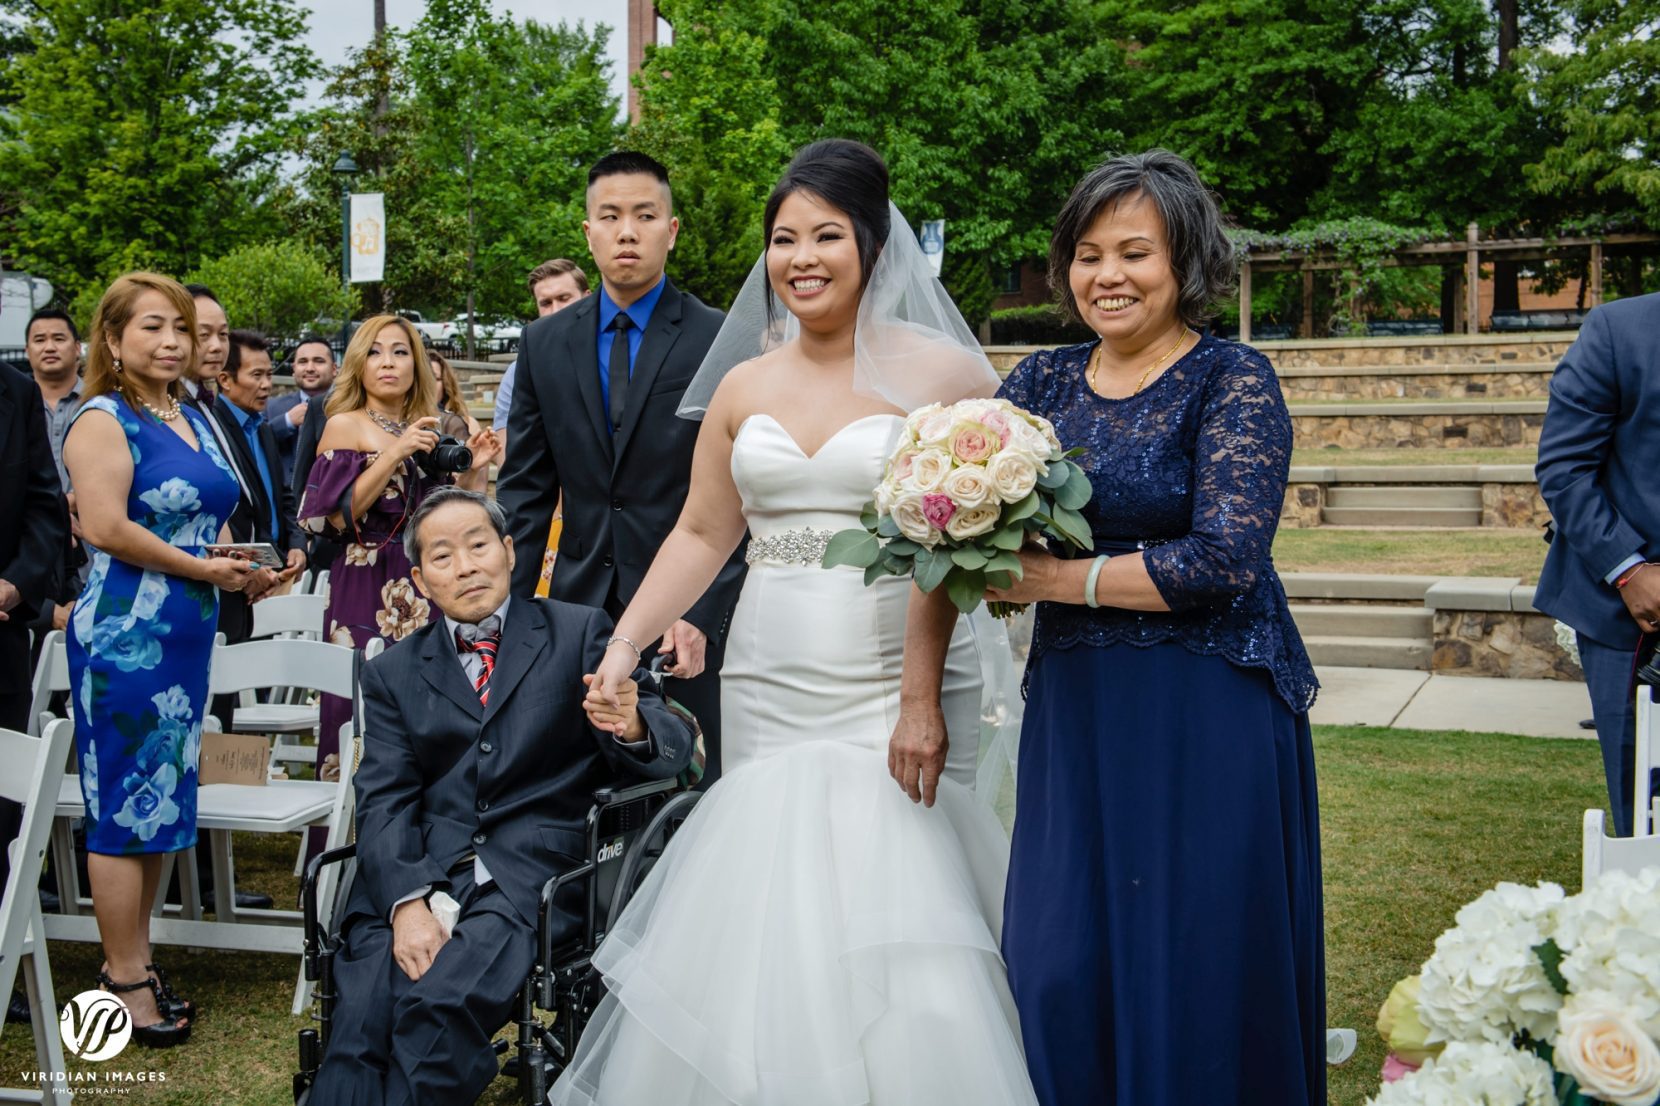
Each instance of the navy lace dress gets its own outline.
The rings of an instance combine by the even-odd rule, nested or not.
[[[1035,1087],[1044,1106],[1316,1106],[1325,1102],[1323,927],[1315,775],[1307,712],[1318,687],[1269,556],[1290,463],[1291,423],[1271,366],[1248,347],[1208,337],[1138,395],[1116,401],[1095,395],[1083,378],[1092,344],[1036,353],[1016,367],[1002,396],[1051,419],[1066,447],[1080,446],[1095,495],[1085,510],[1101,553],[1141,555],[1170,612],[1149,613],[1054,603],[1039,604],[1029,668],[1003,943]]]

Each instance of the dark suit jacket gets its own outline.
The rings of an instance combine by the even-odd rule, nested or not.
[[[483,709],[456,656],[447,623],[441,616],[367,664],[364,671],[365,741],[356,785],[359,868],[347,913],[386,918],[397,901],[426,884],[445,886],[449,869],[475,851],[521,918],[534,927],[541,889],[548,879],[586,859],[585,819],[595,790],[637,778],[668,778],[685,768],[692,754],[692,730],[643,683],[639,707],[652,739],[640,753],[588,725],[581,703],[584,691],[580,676],[598,666],[613,625],[604,612],[551,600],[515,597],[508,606],[489,706]]]
[[[18,588],[22,599],[0,626],[0,693],[18,693],[31,686],[28,621],[38,614],[43,603],[55,598],[68,534],[68,515],[52,454],[41,394],[33,379],[8,362],[0,361],[0,474],[0,576]]]
[[[1536,471],[1542,495],[1553,517],[1556,532],[1535,594],[1534,605],[1594,640],[1614,648],[1636,648],[1641,632],[1614,587],[1603,578],[1633,552],[1649,560],[1660,558],[1660,293],[1611,302],[1593,310],[1553,375]]]
[[[278,529],[273,533],[271,526],[271,503],[259,474],[257,462],[246,436],[234,413],[229,410],[230,401],[221,396],[210,414],[217,422],[223,438],[235,455],[233,464],[245,478],[244,493],[229,520],[232,537],[237,541],[270,542],[282,552],[305,546],[305,535],[299,528],[295,515],[295,499],[284,476],[280,454],[273,431],[261,418],[258,436],[278,499],[277,508]]]
[[[497,498],[508,514],[516,552],[514,595],[534,594],[554,506],[564,492],[563,525],[551,591],[556,598],[604,608],[612,596],[625,607],[679,516],[688,492],[693,450],[701,423],[676,416],[681,398],[721,326],[723,315],[670,284],[666,284],[644,331],[632,373],[621,428],[613,440],[602,404],[597,349],[599,296],[591,296],[558,313],[531,323],[522,336],[509,424],[508,453],[497,480]],[[744,566],[741,547],[685,618],[718,641],[741,586]]]

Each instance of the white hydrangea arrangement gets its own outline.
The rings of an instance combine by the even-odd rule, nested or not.
[[[861,515],[861,527],[833,534],[823,556],[823,566],[850,565],[864,569],[867,585],[884,575],[910,576],[928,593],[943,584],[957,609],[970,612],[980,601],[987,586],[1006,587],[1022,573],[1017,553],[1029,540],[1045,537],[1086,550],[1092,547],[1092,534],[1080,511],[1093,493],[1083,469],[1071,462],[1049,421],[1002,399],[968,399],[948,406],[933,404],[910,413],[887,463],[883,478]],[[1014,614],[1015,604],[993,604],[994,614]]]
[[[1455,926],[1440,936],[1416,991],[1399,987],[1388,1005],[1386,1040],[1400,1025],[1421,1026],[1427,1057],[1419,1068],[1393,1053],[1385,1069],[1388,1082],[1370,1106],[1479,1104],[1483,1106],[1653,1106],[1660,1101],[1660,867],[1634,874],[1609,871],[1579,895],[1568,897],[1554,884],[1501,884],[1459,911]],[[1415,1003],[1409,1017],[1402,1016],[1403,995]]]

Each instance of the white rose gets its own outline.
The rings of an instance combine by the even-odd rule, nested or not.
[[[1039,472],[1038,465],[1028,456],[1018,451],[1005,451],[993,456],[987,466],[986,474],[997,497],[1002,503],[1015,503],[1025,498],[1034,489]]]
[[[1612,1106],[1650,1106],[1660,1094],[1660,1049],[1630,1014],[1609,994],[1595,992],[1570,997],[1559,1016],[1554,1058],[1557,1068],[1574,1078],[1586,1094]]]
[[[949,437],[952,429],[958,421],[952,411],[943,409],[928,414],[916,422],[916,434],[918,442],[925,447],[935,447],[943,445]]]
[[[1036,459],[1047,460],[1054,456],[1059,450],[1053,447],[1042,431],[1023,419],[1013,419],[1010,426],[1010,439],[1005,449],[1021,453]]]
[[[928,521],[923,510],[923,496],[918,492],[904,491],[895,498],[889,513],[904,537],[930,548],[939,542],[940,534]]]
[[[874,505],[878,515],[889,515],[898,492],[892,481],[885,480],[875,488],[873,494]]]
[[[968,466],[955,469],[949,473],[941,483],[939,490],[953,500],[961,510],[983,506],[993,495],[993,487],[986,470],[978,466]]]
[[[1001,514],[1000,506],[992,504],[969,508],[960,508],[947,523],[945,532],[952,539],[962,541],[982,535],[993,528]]]
[[[910,490],[929,492],[937,490],[947,475],[952,471],[954,463],[949,453],[944,450],[929,448],[918,453],[913,460],[910,477],[905,480],[902,486]]]

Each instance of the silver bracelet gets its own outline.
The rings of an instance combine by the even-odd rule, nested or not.
[[[618,635],[610,637],[605,644],[607,649],[612,645],[619,642],[628,646],[635,652],[637,665],[643,658],[642,651],[636,643],[626,637]]]

